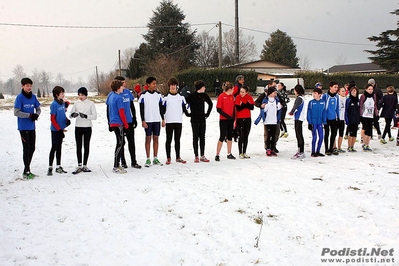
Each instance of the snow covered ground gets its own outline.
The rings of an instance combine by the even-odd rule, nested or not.
[[[184,165],[176,163],[137,170],[128,167],[128,174],[120,175],[112,173],[113,155],[115,140],[114,134],[109,132],[106,123],[105,104],[96,104],[99,119],[95,121],[88,166],[92,169],[92,173],[71,174],[77,164],[75,152],[74,121],[67,131],[63,146],[62,165],[69,173],[46,176],[50,146],[49,107],[44,105],[37,127],[37,146],[31,169],[40,177],[29,181],[20,180],[23,168],[21,143],[12,109],[0,109],[0,165],[0,265],[337,265],[343,262],[322,262],[321,259],[371,259],[367,257],[320,256],[324,247],[332,250],[368,248],[394,249],[393,256],[376,256],[377,263],[351,263],[347,265],[398,265],[399,240],[399,148],[392,142],[382,146],[375,136],[371,143],[372,153],[364,153],[356,143],[357,153],[321,158],[310,158],[310,132],[304,122],[306,159],[302,160],[289,159],[297,151],[292,119],[288,116],[289,137],[278,140],[279,157],[266,158],[263,146],[263,126],[252,126],[248,151],[251,159],[226,160],[226,146],[222,147],[221,162],[214,162],[214,158],[218,136],[218,115],[215,108],[207,122],[206,155],[212,162],[194,164],[189,118],[184,118],[181,154],[188,162]],[[136,131],[136,145],[138,162],[145,165],[144,131],[140,126]],[[166,158],[164,145],[165,133],[163,128],[160,139],[159,159],[164,162]],[[233,154],[238,157],[237,145],[233,143]],[[253,113],[253,119],[259,114],[257,109]],[[381,258],[396,261],[381,262]],[[398,131],[392,130],[395,137]]]

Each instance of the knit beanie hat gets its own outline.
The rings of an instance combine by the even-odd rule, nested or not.
[[[82,94],[86,96],[88,95],[88,92],[86,88],[84,87],[82,87],[78,89],[78,94]]]
[[[201,89],[201,88],[205,86],[204,82],[203,81],[199,81],[195,83],[195,90],[197,91]]]
[[[368,82],[368,84],[370,84],[374,85],[375,84],[375,80],[373,79],[369,79]]]

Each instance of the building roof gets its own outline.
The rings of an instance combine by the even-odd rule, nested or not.
[[[386,72],[387,70],[380,67],[380,66],[373,63],[360,63],[358,64],[337,65],[336,65],[324,71],[324,72],[329,73],[346,72],[365,73],[369,73]]]
[[[227,67],[230,68],[250,69],[252,70],[263,69],[294,69],[300,69],[300,68],[287,65],[273,62],[265,60],[258,60],[256,61],[255,61],[244,63],[234,65]]]

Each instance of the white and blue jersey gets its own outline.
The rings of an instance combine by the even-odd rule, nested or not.
[[[331,97],[328,93],[324,93],[322,97],[322,100],[325,101],[326,105],[326,116],[327,120],[335,120],[339,119],[339,100],[338,95],[332,96]]]
[[[308,103],[307,118],[308,124],[315,125],[321,125],[326,124],[326,118],[325,103],[322,99],[318,100],[313,99]]]
[[[123,100],[121,96],[118,94],[114,92],[110,92],[107,98],[106,103],[109,107],[109,124],[112,125],[123,125],[122,119],[120,117],[119,110],[123,108],[124,108]]]
[[[305,108],[305,101],[303,97],[304,96],[298,96],[295,101],[294,104],[294,105],[290,113],[294,115],[294,120],[304,121],[306,117]]]
[[[133,100],[134,100],[134,96],[133,95],[129,89],[125,88],[121,94],[119,95],[122,97],[124,110],[125,116],[128,124],[133,122],[132,113],[131,115],[130,105]]]
[[[20,111],[24,113],[31,114],[35,113],[35,109],[37,109],[40,105],[40,104],[35,95],[32,94],[32,96],[30,99],[26,97],[21,93],[16,97],[14,104],[14,108],[16,108],[20,110]],[[28,117],[29,118],[23,118],[19,117],[17,118],[18,130],[22,131],[23,130],[35,130],[35,122],[33,121]]]
[[[62,130],[66,128],[66,124],[67,120],[65,109],[65,104],[66,103],[55,100],[54,100],[50,106],[50,115],[54,115],[56,119],[56,122]],[[53,131],[58,131],[54,126],[51,122],[51,124],[50,129]]]

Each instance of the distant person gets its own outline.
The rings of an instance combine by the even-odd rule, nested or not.
[[[119,95],[124,91],[123,82],[119,80],[113,80],[110,85],[111,91],[108,95],[106,100],[107,110],[107,118],[110,132],[113,131],[116,137],[116,143],[114,155],[113,173],[120,174],[124,174],[128,172],[120,165],[122,151],[124,148],[124,130],[127,130],[129,127],[125,114],[123,102],[123,98]]]
[[[315,88],[312,93],[313,98],[308,104],[307,114],[308,128],[312,133],[312,138],[311,157],[322,157],[325,155],[320,152],[322,144],[323,144],[324,136],[323,126],[326,124],[326,120],[325,103],[321,98],[322,94],[322,90],[319,88]],[[315,146],[317,141],[317,147]]]
[[[373,125],[377,132],[378,138],[379,139],[381,139],[381,133],[379,121],[380,116],[379,115],[379,111],[378,104],[382,98],[383,96],[382,90],[378,87],[374,79],[369,79],[368,82],[369,85],[370,83],[373,87],[373,92],[376,96],[377,108],[378,108],[376,114],[373,119]],[[371,138],[372,140],[372,136],[371,134]]]
[[[262,103],[262,107],[264,112],[264,119],[263,121],[265,130],[267,131],[267,137],[265,142],[266,150],[266,156],[277,156],[277,153],[275,152],[276,138],[276,131],[279,126],[279,122],[281,114],[281,110],[282,106],[277,96],[277,88],[270,86],[267,90],[267,97],[265,97]]]
[[[161,127],[165,127],[165,123],[162,104],[162,96],[157,90],[157,81],[155,77],[148,77],[146,80],[146,85],[148,86],[148,90],[143,92],[140,97],[138,101],[140,105],[140,114],[142,122],[142,127],[144,128],[146,137],[145,138],[145,146],[146,154],[147,158],[145,163],[145,167],[150,167],[151,165],[150,153],[151,145],[151,140],[153,143],[153,158],[152,165],[162,165],[158,158],[159,138]]]
[[[385,117],[385,127],[380,141],[382,144],[386,144],[385,137],[388,134],[389,141],[393,141],[394,139],[391,134],[391,122],[395,115],[395,110],[398,103],[397,95],[393,94],[395,90],[393,86],[388,86],[387,89],[387,94],[382,97],[379,103],[379,107],[382,109],[381,113],[381,117]]]
[[[215,161],[220,161],[220,152],[224,141],[226,140],[227,144],[227,159],[237,159],[232,153],[232,147],[233,129],[235,118],[235,111],[234,96],[232,95],[233,91],[233,86],[230,82],[226,82],[224,89],[223,87],[224,93],[220,94],[218,98],[216,107],[219,114],[219,128],[220,132],[219,139],[217,143]]]
[[[238,75],[236,78],[236,79],[233,91],[233,95],[234,97],[238,96],[239,92],[240,92],[240,88],[244,85],[245,79],[243,75]]]
[[[92,120],[97,120],[97,114],[94,102],[87,99],[88,92],[85,87],[78,88],[78,95],[79,101],[75,102],[73,106],[70,114],[70,118],[76,118],[75,129],[76,150],[78,165],[75,171],[71,173],[76,174],[82,172],[91,172],[87,165],[89,155],[90,143],[92,132]],[[84,148],[84,156],[82,162],[82,145]]]
[[[139,83],[136,83],[135,88],[134,86],[134,90],[136,98],[138,98],[141,91],[141,87]]]
[[[322,83],[321,82],[317,82],[315,85],[315,88],[318,88],[322,90]]]
[[[136,155],[135,138],[135,130],[137,126],[137,121],[136,112],[134,104],[134,97],[130,90],[126,87],[126,83],[125,78],[121,76],[117,76],[114,80],[120,80],[123,84],[123,89],[120,95],[122,97],[125,116],[129,127],[128,129],[123,132],[126,137],[128,144],[128,148],[131,160],[131,167],[137,169],[141,169],[141,165],[137,163]],[[124,149],[122,149],[121,154],[121,165],[124,169],[128,167],[126,161]]]
[[[188,96],[191,93],[188,87],[185,83],[184,81],[182,84],[181,90],[180,88],[179,93],[179,94],[183,96],[186,100]]]
[[[250,87],[243,85],[240,90],[240,94],[236,97],[235,102],[235,106],[237,111],[236,116],[237,120],[236,121],[236,126],[238,133],[239,137],[238,142],[238,146],[240,159],[248,159],[251,157],[247,154],[248,138],[250,133],[251,127],[251,112],[254,108],[254,102],[253,97],[248,94],[249,88]]]
[[[52,91],[54,99],[50,106],[50,110],[51,124],[50,128],[51,130],[51,134],[52,144],[49,156],[49,166],[47,174],[50,177],[53,173],[53,167],[54,155],[56,158],[56,173],[67,173],[61,165],[61,154],[63,138],[65,137],[64,133],[68,130],[64,129],[70,125],[70,120],[66,116],[66,109],[64,101],[65,92],[64,88],[59,86],[55,86]]]
[[[167,158],[166,164],[168,165],[171,164],[171,144],[173,135],[174,133],[174,142],[176,158],[176,162],[185,164],[187,162],[181,158],[180,153],[180,140],[182,132],[183,112],[187,114],[186,106],[186,102],[184,97],[178,93],[177,88],[178,82],[176,78],[171,78],[168,82],[169,92],[163,99],[163,107],[165,111],[166,133],[166,139],[165,146]]]
[[[213,104],[209,96],[205,92],[206,88],[204,82],[200,80],[194,82],[195,92],[190,94],[186,99],[187,104],[189,105],[190,112],[187,116],[191,117],[191,124],[193,135],[193,146],[195,158],[194,163],[204,162],[210,162],[205,156],[205,144],[206,122],[206,118],[208,118],[212,110]],[[207,112],[205,112],[205,102],[208,106]],[[199,154],[198,148],[201,150]],[[199,147],[197,146],[199,141]]]
[[[37,121],[41,113],[40,103],[37,99],[36,95],[32,94],[32,87],[33,83],[31,79],[27,78],[23,78],[21,81],[22,88],[21,93],[17,95],[14,104],[14,115],[17,117],[18,129],[19,130],[23,148],[23,156],[24,168],[22,176],[25,179],[34,179],[37,175],[33,174],[30,169],[30,165],[32,160],[35,149],[36,136],[35,125],[35,121]]]
[[[219,96],[221,92],[221,87],[220,82],[217,78],[214,83],[215,95],[215,97],[218,97]]]
[[[378,113],[376,96],[373,91],[373,84],[368,84],[360,98],[360,109],[361,121],[363,126],[362,129],[364,137],[363,138],[363,146],[362,144],[363,151],[372,151],[369,145],[372,134],[373,119]]]

